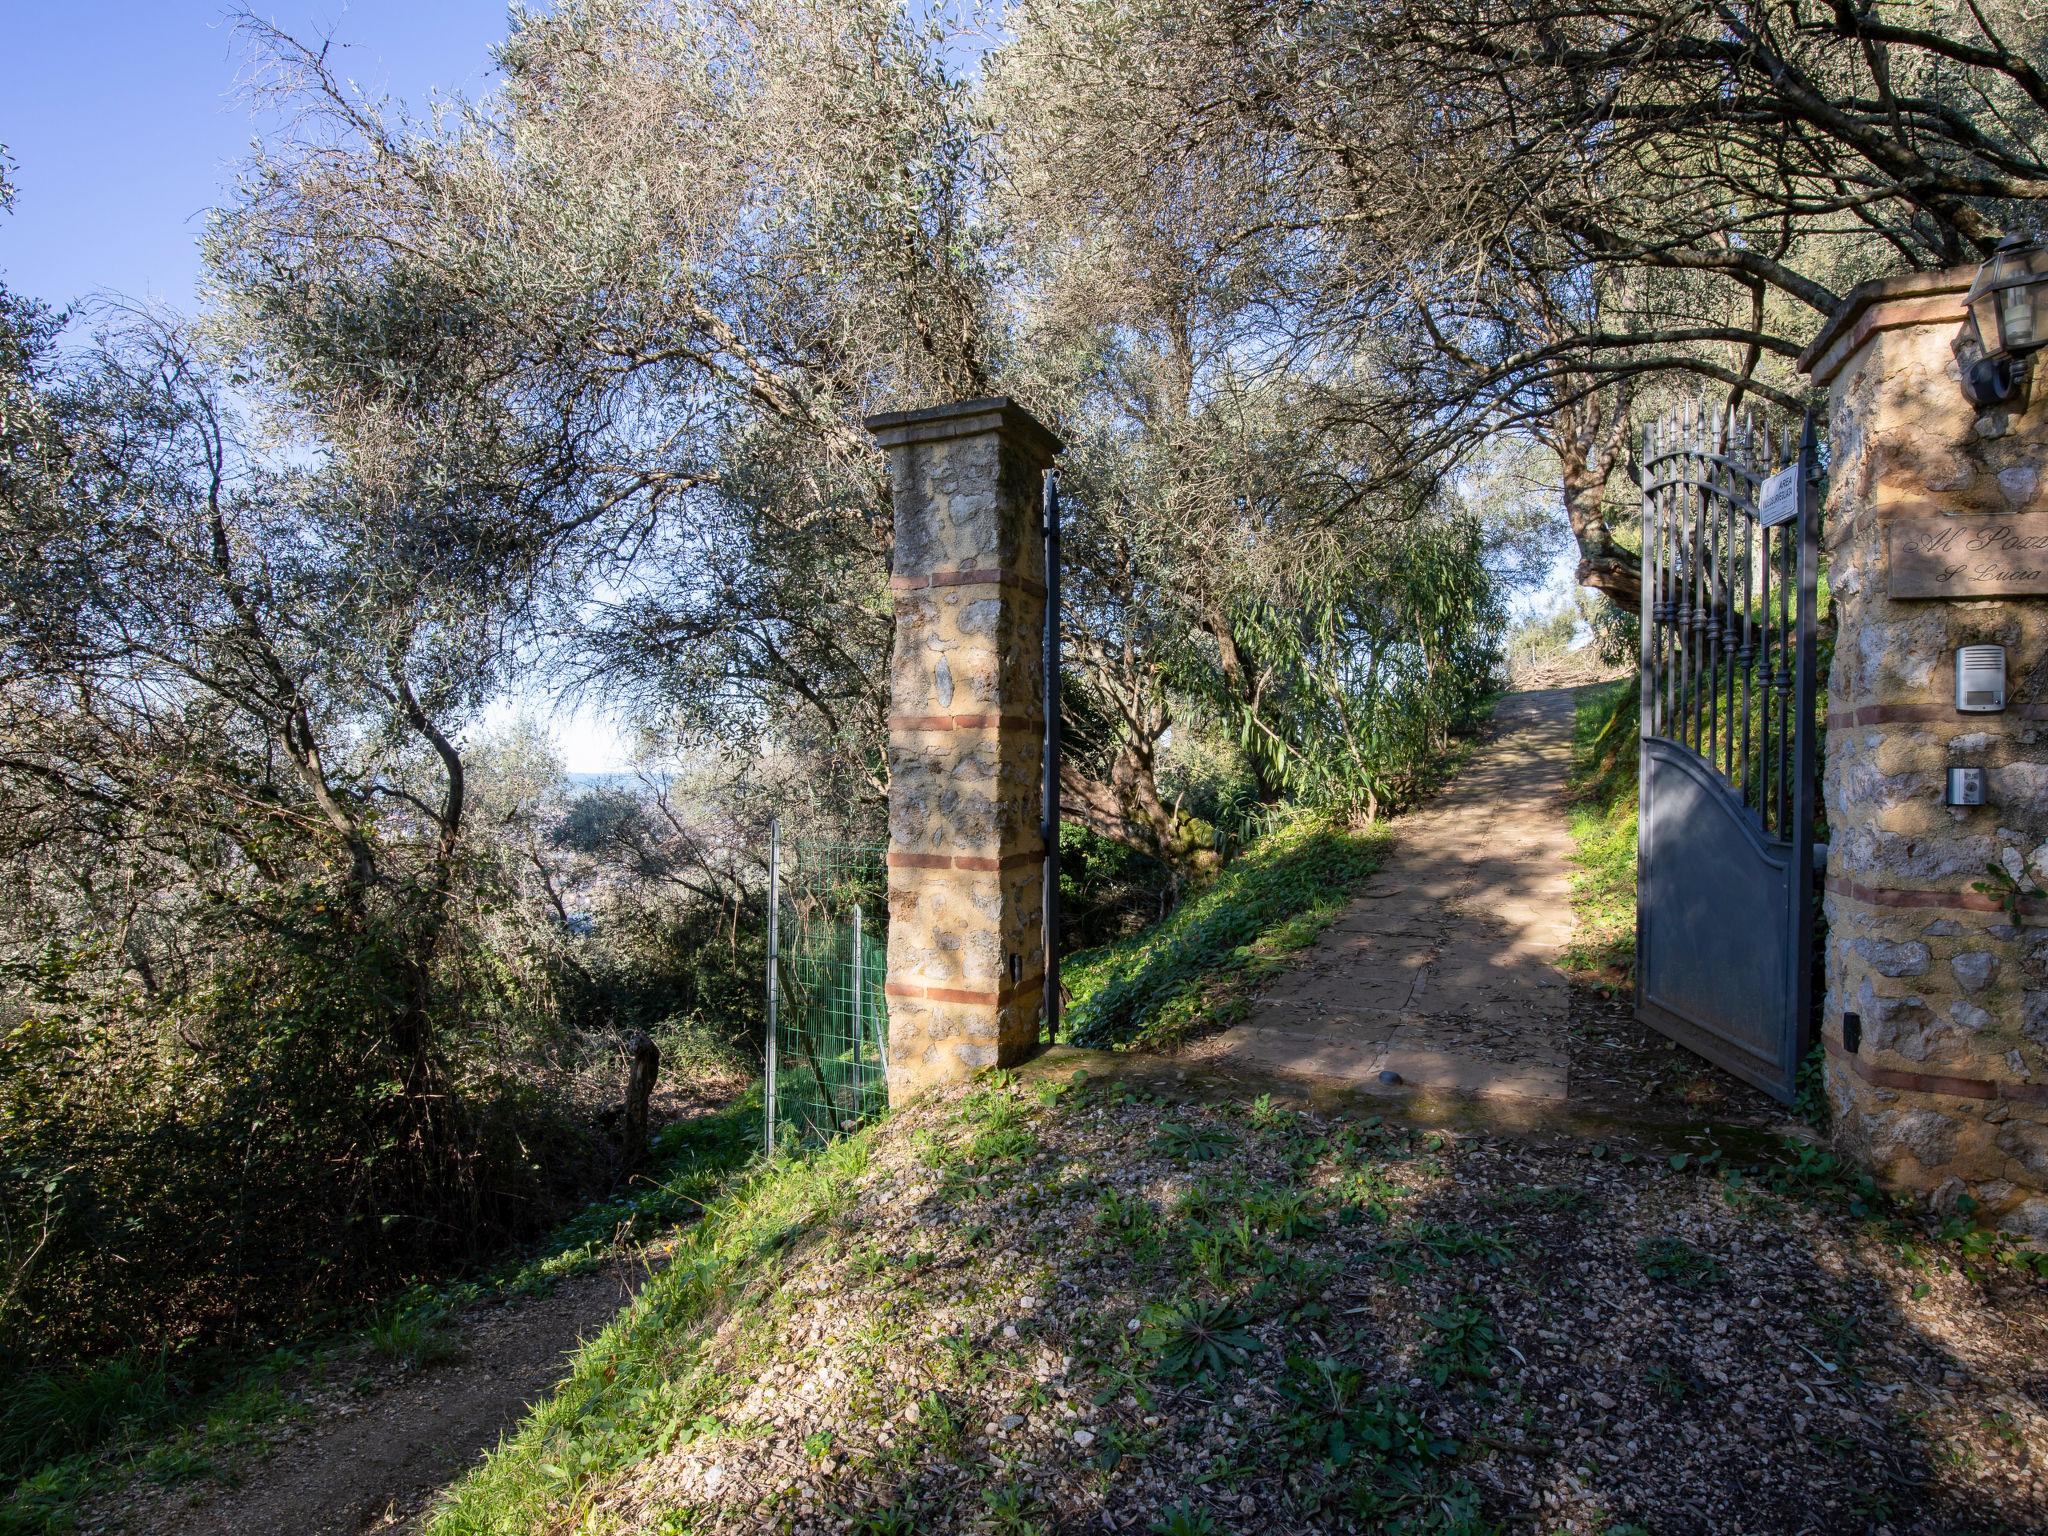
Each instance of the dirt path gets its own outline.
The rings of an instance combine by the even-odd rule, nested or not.
[[[1496,734],[1438,801],[1399,822],[1395,852],[1350,908],[1294,966],[1261,992],[1249,1019],[1199,1049],[1216,1066],[1332,1080],[1354,1088],[1400,1096],[1417,1090],[1559,1102],[1569,1093],[1571,991],[1553,964],[1573,933],[1569,864],[1572,848],[1563,802],[1573,722],[1573,689],[1555,689],[1509,695],[1495,713]]]
[[[611,1320],[646,1275],[644,1263],[626,1262],[565,1281],[546,1296],[474,1308],[457,1326],[464,1354],[453,1363],[412,1373],[371,1396],[320,1403],[310,1423],[283,1440],[271,1456],[247,1468],[239,1487],[197,1486],[129,1496],[110,1528],[160,1536],[345,1536],[404,1528],[429,1505],[433,1496],[490,1451],[561,1378],[570,1354]]]

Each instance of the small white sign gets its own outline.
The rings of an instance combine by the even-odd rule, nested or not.
[[[1791,521],[1797,516],[1799,507],[1799,478],[1802,465],[1795,463],[1769,476],[1761,486],[1758,499],[1759,521],[1764,527],[1773,527]]]

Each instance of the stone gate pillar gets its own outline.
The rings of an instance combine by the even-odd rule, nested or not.
[[[2048,910],[2036,902],[2016,926],[1994,898],[1973,890],[1992,864],[2048,888],[2048,598],[2012,592],[2027,585],[2026,559],[1978,558],[2018,536],[2048,534],[2048,358],[2037,358],[2031,399],[1980,413],[1965,402],[1950,349],[1974,268],[1885,280],[1854,291],[1799,364],[1829,392],[1831,481],[1824,531],[1837,637],[1828,683],[1824,794],[1831,844],[1826,877],[1826,1074],[1838,1141],[1890,1183],[1947,1204],[1967,1192],[2000,1224],[2048,1241]],[[1964,714],[1955,709],[1954,651],[1968,642],[2005,645],[2010,691],[2002,714]],[[1946,769],[1985,767],[1988,803],[1968,810],[1944,804]]]
[[[1041,651],[1046,594],[1040,529],[1042,478],[1060,445],[1051,433],[1013,401],[996,398],[873,417],[866,424],[888,454],[893,494],[895,627],[889,723],[889,1087],[892,1101],[988,1067],[1020,1061],[1036,1043],[1042,983],[1042,840],[1038,829],[1043,712]]]

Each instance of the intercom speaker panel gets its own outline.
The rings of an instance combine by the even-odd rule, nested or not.
[[[2006,689],[2006,668],[2005,647],[1995,644],[1964,645],[1955,653],[1955,709],[1965,713],[1997,712],[2005,709]]]

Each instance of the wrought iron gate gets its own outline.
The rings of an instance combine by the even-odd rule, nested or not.
[[[1787,1102],[1810,1035],[1814,814],[1817,461],[1810,415],[1797,445],[1756,417],[1694,409],[1647,429],[1643,454],[1643,573],[1636,1013],[1645,1023]]]

